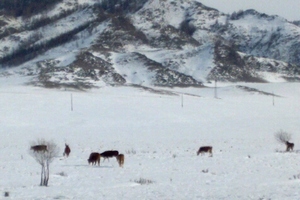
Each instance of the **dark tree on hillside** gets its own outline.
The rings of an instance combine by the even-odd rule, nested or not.
[[[63,1],[61,0],[0,0],[0,9],[4,9],[3,10],[6,14],[11,15],[16,17],[23,16],[29,16],[43,11],[51,6],[55,5],[57,3]]]
[[[195,31],[196,31],[196,27],[191,23],[191,20],[185,20],[181,22],[180,26],[180,30],[191,36],[192,36]]]
[[[110,13],[115,13],[113,14],[119,13],[117,14],[124,13],[134,11],[135,11],[142,7],[143,4],[147,2],[147,0],[102,0],[100,4],[103,9],[104,10]]]

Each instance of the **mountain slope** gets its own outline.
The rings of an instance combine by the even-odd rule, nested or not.
[[[44,86],[86,88],[108,84],[128,84],[150,86],[202,86],[207,81],[215,80],[226,81],[242,81],[259,82],[293,80],[297,80],[299,76],[300,56],[300,27],[282,18],[275,16],[268,16],[252,10],[242,11],[227,15],[193,0],[179,1],[166,0],[122,1],[109,1],[76,0],[72,1],[62,1],[57,3],[43,14],[35,14],[29,17],[15,17],[3,14],[0,20],[0,63],[6,74],[20,74],[32,76],[32,83]]]

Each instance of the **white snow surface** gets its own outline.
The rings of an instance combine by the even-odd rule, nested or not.
[[[299,83],[239,84],[281,96],[274,98],[254,92],[245,92],[234,85],[218,84],[217,94],[218,98],[214,98],[215,91],[213,87],[203,88],[178,88],[168,89],[179,94],[174,96],[151,93],[140,89],[128,87],[105,87],[84,92],[64,90],[52,90],[24,85],[28,80],[13,76],[0,78],[0,112],[1,137],[0,144],[0,199],[4,198],[4,192],[9,192],[9,199],[156,199],[270,199],[275,200],[300,199],[299,143],[300,91]],[[50,178],[48,187],[39,186],[41,166],[29,155],[30,143],[40,138],[53,141],[60,146],[61,155],[50,164]],[[95,166],[88,165],[87,160],[91,152],[100,152],[114,149],[125,155],[125,165],[121,169],[114,158]],[[295,148],[293,152],[285,153],[285,146],[275,141],[274,134],[280,130],[291,132]],[[213,157],[196,155],[198,148],[205,145],[213,145]],[[64,159],[62,155],[65,142],[71,146],[71,157]],[[149,184],[136,183],[141,179],[149,180]],[[71,108],[71,95],[73,103],[73,112]]]

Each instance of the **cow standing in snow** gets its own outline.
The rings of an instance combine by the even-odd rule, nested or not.
[[[35,152],[38,152],[43,151],[43,152],[47,151],[47,145],[34,145],[36,146],[31,146],[31,148],[29,148]]]
[[[102,158],[103,156],[104,160],[107,159],[109,160],[109,158],[118,156],[119,154],[119,152],[115,150],[110,150],[112,151],[105,151],[100,154]]]
[[[65,149],[63,155],[64,156],[68,157],[71,151],[70,147],[68,146],[70,145],[65,144]]]
[[[201,154],[202,156],[204,153],[208,153],[206,152],[210,153],[211,158],[213,154],[212,153],[212,146],[202,146],[202,148],[201,146],[197,152],[197,155]]]

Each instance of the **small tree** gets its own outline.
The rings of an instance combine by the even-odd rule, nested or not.
[[[275,138],[278,142],[286,145],[286,151],[293,150],[294,145],[293,143],[289,143],[289,142],[291,139],[292,138],[290,133],[286,132],[282,130],[279,131],[275,133]]]
[[[35,142],[34,143],[33,141],[31,146],[41,145],[45,145],[47,146],[47,150],[40,150],[36,151],[31,148],[29,153],[41,166],[41,179],[40,186],[48,186],[49,176],[49,168],[50,164],[54,159],[56,157],[59,155],[59,147],[52,141],[47,141],[43,139],[39,139]]]

